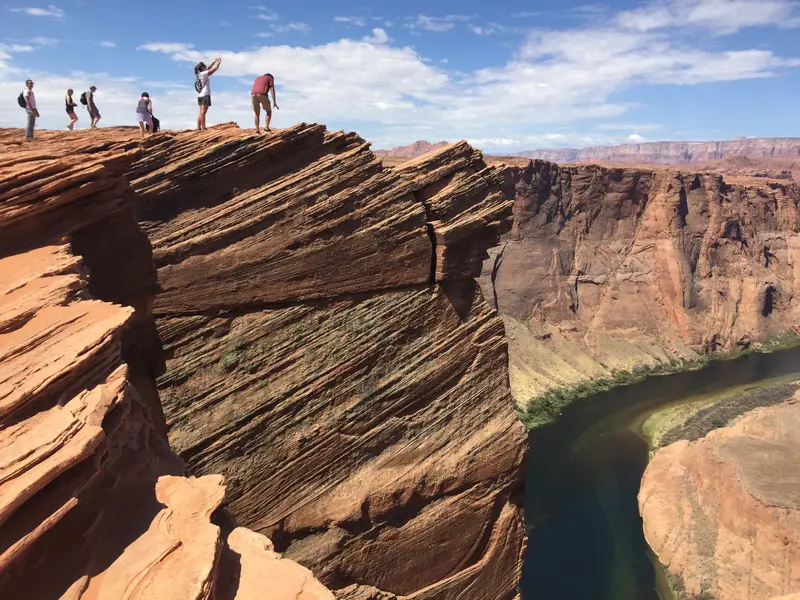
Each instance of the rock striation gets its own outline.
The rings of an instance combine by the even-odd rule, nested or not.
[[[794,183],[752,179],[727,182],[719,175],[690,173],[669,169],[611,168],[591,165],[564,167],[537,160],[521,170],[514,211],[514,228],[483,274],[482,285],[504,316],[511,346],[511,378],[517,400],[524,404],[552,389],[583,385],[591,379],[612,380],[623,372],[673,365],[717,351],[728,351],[758,343],[800,325],[798,306],[800,251],[799,188]]]
[[[729,426],[714,431],[696,442],[680,441],[659,450],[646,469],[639,495],[639,504],[647,540],[669,572],[682,578],[687,593],[698,594],[704,592],[720,600],[758,600],[781,597],[795,598],[800,587],[800,420],[800,402],[797,397],[788,403],[751,412]]]
[[[111,597],[123,588],[138,597],[163,588],[188,597],[251,598],[263,577],[281,576],[280,597],[329,598],[307,569],[343,598],[408,597],[423,599],[514,598],[524,544],[521,493],[525,436],[510,397],[504,327],[475,284],[488,250],[508,227],[515,191],[509,170],[490,166],[466,143],[453,144],[396,170],[385,168],[359,136],[302,124],[269,136],[257,136],[226,125],[203,132],[164,133],[139,143],[129,129],[105,129],[79,137],[49,132],[36,139],[50,149],[47,157],[0,134],[7,151],[21,157],[0,191],[11,190],[10,208],[28,193],[29,220],[8,248],[38,250],[43,245],[68,242],[84,268],[81,303],[102,301],[127,315],[103,368],[128,368],[117,375],[139,399],[117,404],[140,407],[141,418],[118,420],[136,424],[143,439],[104,435],[120,444],[119,460],[146,460],[140,471],[108,463],[108,487],[120,496],[97,492],[77,523],[58,530],[64,544],[88,543],[76,531],[96,531],[117,543],[88,566],[60,567],[67,574],[55,586],[76,598]],[[44,563],[25,559],[43,555],[55,538],[15,559],[8,590],[33,585]],[[69,221],[50,213],[85,192],[74,205],[92,216]],[[52,194],[35,190],[39,167],[52,175]],[[164,442],[167,427],[170,445],[196,479],[188,479]],[[55,165],[65,154],[75,157],[68,178]],[[133,505],[146,507],[125,525],[118,518]],[[129,248],[134,237],[150,257],[146,262]],[[115,481],[146,472],[127,487]],[[34,241],[23,234],[35,229],[47,234]],[[94,167],[102,186],[82,170]],[[251,531],[234,528],[226,514]],[[108,526],[93,525],[101,513]]]
[[[133,193],[122,175],[133,155],[115,153],[62,159],[58,152],[5,149],[0,170],[0,206],[3,247],[0,257],[0,598],[121,599],[148,598],[333,599],[307,570],[271,551],[265,537],[241,529],[225,530],[211,521],[224,499],[223,477],[185,478],[183,464],[169,448],[154,379],[164,365],[150,308],[155,290],[155,273],[150,246],[134,219]],[[221,576],[235,570],[236,577]]]

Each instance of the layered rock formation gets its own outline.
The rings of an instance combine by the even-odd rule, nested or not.
[[[0,178],[0,205],[3,251],[30,248],[27,252],[0,257],[0,569],[0,596],[7,598],[218,598],[333,599],[306,569],[273,553],[268,539],[239,528],[227,535],[210,519],[225,498],[222,476],[185,479],[181,462],[169,449],[154,380],[163,365],[150,311],[156,278],[150,248],[133,217],[133,193],[121,175],[136,153],[73,158],[35,150],[4,152]],[[92,299],[92,293],[117,303]],[[46,245],[65,240],[68,245]]]
[[[585,162],[624,163],[666,165],[703,164],[733,156],[743,156],[753,158],[800,157],[800,138],[739,138],[729,141],[691,142],[652,142],[611,146],[588,147],[581,149],[568,149],[568,148],[519,152],[518,156],[560,163]]]
[[[239,148],[255,145],[264,164],[236,159],[239,150],[216,155],[199,181],[192,181],[192,164],[169,166],[170,188],[160,187],[167,174],[158,170],[131,180],[144,201],[142,215],[152,239],[163,292],[154,305],[169,364],[159,386],[174,446],[194,473],[224,473],[231,483],[228,508],[242,524],[271,536],[276,544],[334,588],[365,583],[395,594],[425,598],[512,597],[522,546],[522,518],[518,498],[524,438],[513,412],[508,386],[502,323],[488,308],[472,278],[479,274],[487,246],[494,244],[511,209],[503,171],[486,167],[466,144],[449,147],[398,172],[385,169],[357,136],[301,125],[266,139],[236,133],[224,141]],[[203,195],[193,196],[190,186],[202,186]]]
[[[718,600],[764,600],[789,594],[792,599],[800,589],[800,420],[800,403],[797,399],[785,404],[753,411],[727,427],[713,431],[704,438],[694,442],[680,441],[658,451],[646,470],[639,495],[639,504],[647,541],[671,573],[681,578],[688,594],[706,592]]]
[[[139,143],[128,129],[93,131],[86,136],[46,133],[37,139],[55,156],[68,155],[70,190],[61,189],[65,174],[51,157],[25,158],[53,179],[46,189],[8,179],[32,210],[5,248],[28,249],[66,237],[89,270],[89,290],[98,298],[135,306],[130,325],[120,327],[119,344],[128,365],[127,383],[140,400],[118,404],[140,407],[148,441],[161,440],[159,454],[134,435],[138,461],[161,456],[135,486],[110,485],[125,497],[118,510],[101,512],[111,524],[135,501],[149,508],[142,515],[100,566],[63,568],[68,574],[85,573],[72,592],[91,596],[135,584],[139,596],[159,586],[180,586],[183,573],[196,584],[192,597],[250,598],[253,589],[235,574],[292,572],[308,598],[324,597],[308,572],[277,556],[263,534],[345,597],[513,598],[524,544],[520,494],[525,432],[515,417],[508,385],[507,352],[502,322],[488,306],[473,279],[510,216],[514,186],[506,170],[486,166],[478,153],[462,142],[396,171],[385,169],[359,137],[303,124],[271,136],[256,136],[226,125],[201,133],[162,134]],[[232,526],[223,518],[223,533],[208,521],[222,500],[220,473],[228,484],[225,507],[239,523],[259,533],[233,530],[218,560],[208,560]],[[154,247],[145,286],[133,275],[145,265],[128,250],[127,239],[148,243],[131,219],[132,207]],[[163,444],[162,403],[172,445],[198,480],[163,478],[183,472]],[[31,585],[42,565],[21,558],[8,586]],[[109,497],[103,493],[87,504],[79,525],[89,532]],[[116,200],[113,212],[87,235],[84,216]],[[103,471],[133,477],[137,470],[112,466]],[[151,310],[167,357],[164,368]],[[25,238],[34,228],[48,233],[39,240]],[[123,170],[130,187],[106,170]],[[131,459],[125,437],[118,455]],[[40,557],[44,550],[31,547],[26,556]],[[154,302],[156,263],[160,293]],[[57,539],[71,540],[75,525]],[[161,374],[157,394],[152,379]]]
[[[488,264],[482,281],[486,295],[493,297],[505,319],[511,345],[511,377],[518,401],[525,403],[551,389],[580,385],[591,379],[614,380],[620,373],[693,359],[713,351],[728,351],[761,341],[800,325],[798,306],[800,247],[797,186],[792,183],[750,180],[728,184],[718,175],[685,173],[668,169],[646,170],[593,166],[559,167],[538,160],[522,170],[515,207],[514,229],[493,263]]]

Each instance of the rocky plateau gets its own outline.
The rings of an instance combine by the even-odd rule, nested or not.
[[[337,598],[508,599],[515,597],[524,545],[521,468],[526,435],[513,410],[504,324],[484,299],[476,280],[489,249],[508,228],[515,194],[515,173],[504,167],[491,167],[466,143],[447,146],[393,170],[383,166],[359,136],[301,123],[270,136],[259,136],[230,125],[197,132],[166,132],[141,142],[133,129],[111,128],[88,132],[42,132],[35,143],[21,145],[18,131],[0,131],[0,437],[0,470],[0,597],[63,598],[303,598]]]

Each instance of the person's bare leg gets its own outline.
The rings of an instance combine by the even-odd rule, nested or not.
[[[202,122],[203,130],[207,129],[206,119],[209,106],[205,105],[203,108]]]
[[[266,132],[270,132],[271,114],[271,112],[267,112],[265,116],[265,130]]]
[[[153,119],[149,120],[148,120],[147,124],[149,128],[149,135],[153,135],[154,133],[154,124],[152,120]]]
[[[95,123],[95,127],[97,127],[97,125],[101,119],[101,118],[99,115],[97,118],[96,116]]]
[[[140,138],[142,138],[143,140],[145,133],[144,122],[140,121],[139,120],[140,134]]]
[[[254,109],[254,118],[256,133],[260,133],[260,111],[258,108]]]

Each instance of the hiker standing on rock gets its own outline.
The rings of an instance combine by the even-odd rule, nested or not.
[[[275,109],[280,109],[276,101],[274,77],[268,73],[261,76],[257,77],[251,91],[251,101],[255,116],[255,123],[256,133],[260,133],[260,108],[263,107],[265,111],[265,132],[269,132],[272,113],[268,96],[269,91],[271,90],[272,100]]]
[[[153,135],[153,123],[152,110],[153,112],[152,102],[147,92],[143,92],[138,102],[136,112],[136,116],[140,129],[140,137],[144,138],[145,134],[145,124],[147,124],[149,133]]]
[[[26,140],[30,141],[34,139],[34,130],[36,118],[39,117],[39,113],[36,107],[36,102],[33,90],[34,82],[30,79],[26,81],[26,89],[23,91],[22,96],[25,102],[25,105],[27,117]]]
[[[65,98],[65,102],[66,112],[70,119],[70,121],[67,127],[70,131],[74,129],[74,124],[79,120],[77,115],[74,110],[77,105],[73,100],[73,90],[68,88]]]
[[[101,117],[98,109],[94,101],[94,92],[98,89],[94,86],[91,86],[88,91],[81,94],[80,102],[86,106],[89,112],[90,120],[90,128],[95,128]]]
[[[195,83],[195,87],[198,97],[197,99],[199,108],[199,112],[197,120],[197,130],[206,130],[206,116],[208,109],[211,105],[210,78],[218,69],[221,63],[221,58],[217,57],[208,68],[203,62],[199,62],[194,69],[196,78]]]

